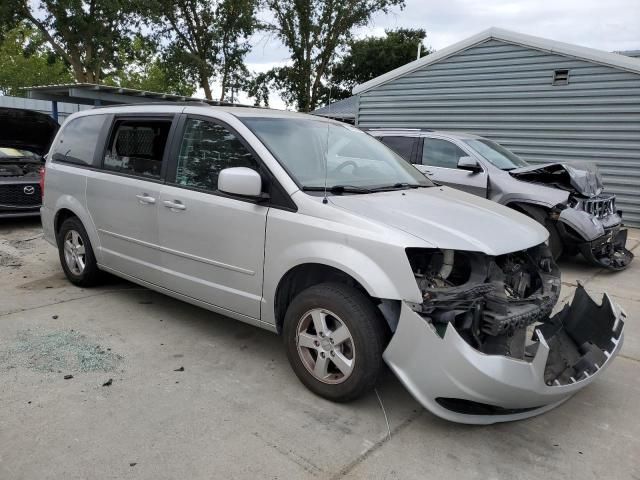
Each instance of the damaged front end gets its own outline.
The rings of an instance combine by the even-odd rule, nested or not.
[[[633,259],[633,255],[626,247],[627,230],[622,227],[622,213],[616,209],[616,194],[605,193],[603,183],[599,173],[594,165],[571,165],[554,163],[520,168],[509,171],[510,175],[519,180],[558,188],[569,192],[568,202],[556,206],[550,213],[551,221],[555,223],[557,230],[561,235],[563,242],[570,250],[578,250],[592,264],[612,270],[621,270],[627,267]]]
[[[384,359],[408,389],[427,409],[444,418],[458,422],[485,424],[526,418],[551,409],[591,382],[608,364],[622,346],[624,313],[605,295],[601,305],[597,305],[580,285],[572,302],[554,316],[550,316],[560,294],[560,275],[547,246],[541,245],[527,250],[494,257],[476,252],[422,249],[408,249],[407,254],[423,297],[421,304],[403,303],[395,332],[384,354]]]

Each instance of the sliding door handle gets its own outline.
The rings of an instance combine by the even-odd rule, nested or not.
[[[141,204],[155,204],[157,200],[153,197],[152,197],[145,193],[141,194],[135,196]]]

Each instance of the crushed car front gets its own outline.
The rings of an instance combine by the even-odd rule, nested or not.
[[[462,192],[442,187],[384,194],[331,197],[330,202],[367,218],[375,219],[425,240],[425,248],[406,248],[406,255],[421,296],[422,302],[402,301],[397,319],[388,318],[394,334],[384,354],[385,361],[417,400],[433,413],[452,421],[483,424],[526,418],[549,410],[592,382],[608,365],[621,348],[625,314],[606,294],[599,305],[579,286],[571,302],[553,316],[552,312],[559,300],[561,285],[560,272],[545,241],[547,234],[543,227],[518,212]]]
[[[597,168],[593,165],[552,163],[515,169],[508,173],[517,180],[546,186],[568,192],[566,201],[553,205],[550,211],[550,219],[556,223],[565,243],[576,246],[583,255],[593,264],[613,270],[621,270],[627,267],[633,259],[633,254],[626,248],[627,232],[622,223],[622,212],[616,208],[616,195],[605,191],[602,180]]]
[[[530,165],[522,159],[502,146],[486,138],[475,137],[462,139],[465,145],[473,150],[483,159],[505,174],[490,176],[494,200],[505,203],[506,199],[515,198],[520,202],[529,203],[533,205],[544,205],[548,210],[548,218],[544,219],[545,223],[550,222],[562,237],[563,244],[571,251],[579,251],[593,264],[613,270],[620,270],[626,268],[633,258],[633,254],[626,248],[627,230],[623,228],[622,213],[616,208],[616,195],[606,191],[596,165],[576,162],[570,163],[553,163]]]

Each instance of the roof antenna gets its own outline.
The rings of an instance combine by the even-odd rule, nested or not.
[[[327,191],[328,163],[329,140],[330,130],[330,122],[327,122],[327,139],[325,156],[324,187],[324,196],[322,202],[324,204],[328,204]],[[332,65],[329,75],[329,84],[328,107],[328,117],[331,118],[331,111],[332,105],[331,106],[332,83],[332,71],[333,67]]]

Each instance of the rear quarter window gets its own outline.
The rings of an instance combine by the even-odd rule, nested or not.
[[[104,115],[93,115],[76,118],[71,120],[63,126],[60,134],[57,139],[52,151],[52,161],[91,166],[96,167],[95,156],[96,147],[107,117]]]

